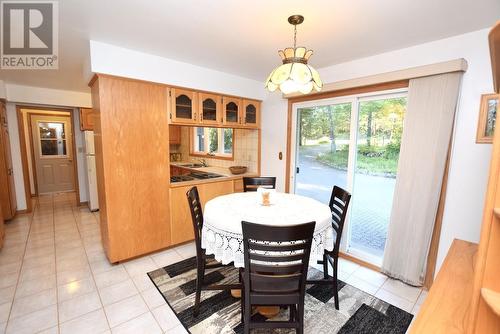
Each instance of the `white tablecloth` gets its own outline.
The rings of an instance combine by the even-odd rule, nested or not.
[[[311,252],[311,261],[322,257],[324,249],[333,250],[333,238],[334,232],[331,225],[331,212],[328,206],[310,198],[292,194],[278,193],[271,193],[271,206],[261,206],[260,201],[260,195],[256,192],[248,192],[246,193],[237,193],[221,196],[211,200],[205,204],[204,213],[204,223],[202,233],[202,248],[206,249],[206,254],[213,254],[217,260],[225,264],[233,262],[236,267],[244,267],[243,241],[241,221],[278,226],[286,226],[314,221],[316,222],[313,242]]]

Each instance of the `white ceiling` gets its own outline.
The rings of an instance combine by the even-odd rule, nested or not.
[[[265,80],[269,71],[279,63],[277,50],[291,45],[293,40],[293,28],[286,22],[289,15],[298,13],[305,16],[305,20],[298,30],[298,44],[312,48],[315,52],[310,63],[317,68],[485,28],[492,26],[500,17],[500,0],[313,0],[256,0],[250,1],[220,0],[213,1],[193,0],[172,1],[146,0],[60,0],[59,59],[59,70],[0,70],[0,79],[10,83],[62,89],[85,91],[87,87],[83,74],[83,65],[88,57],[88,40],[92,39],[234,74],[261,81]]]

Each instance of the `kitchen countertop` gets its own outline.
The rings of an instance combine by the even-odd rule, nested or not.
[[[207,167],[192,168],[181,166],[184,164],[188,164],[191,162],[170,162],[170,165],[190,170],[194,172],[202,172],[213,173],[218,174],[223,176],[221,177],[209,179],[198,179],[187,181],[169,183],[171,188],[185,186],[190,185],[194,185],[206,183],[210,183],[219,182],[237,179],[244,177],[255,177],[259,174],[255,172],[248,172],[241,174],[235,175],[230,172],[229,168],[211,166]]]

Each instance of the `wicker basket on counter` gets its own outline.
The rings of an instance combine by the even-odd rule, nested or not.
[[[232,166],[230,167],[229,168],[230,172],[235,175],[242,174],[246,172],[247,171],[247,167],[245,166]]]

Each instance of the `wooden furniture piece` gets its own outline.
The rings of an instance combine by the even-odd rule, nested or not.
[[[500,333],[500,233],[500,131],[495,131],[486,197],[479,245],[463,241],[455,240],[437,277],[411,328],[411,333],[468,333],[481,334]],[[499,94],[500,74],[500,23],[499,21],[489,34],[492,69],[495,86],[495,92]]]
[[[261,116],[260,107],[260,101],[243,99],[243,104],[242,108],[243,112],[243,118],[242,116],[243,125],[248,128],[260,128],[260,114]]]
[[[275,189],[276,183],[276,177],[244,177],[243,180],[243,188],[244,192],[252,191],[256,191],[260,187],[270,189]]]
[[[186,194],[188,203],[190,210],[195,239],[196,251],[197,273],[195,301],[195,305],[193,308],[193,314],[196,318],[199,312],[199,307],[201,296],[201,290],[222,290],[241,289],[241,285],[237,284],[209,285],[204,281],[206,269],[218,268],[224,266],[219,262],[211,263],[207,263],[207,258],[205,250],[201,246],[201,236],[203,224],[203,217],[202,206],[198,192],[197,187],[193,186]]]
[[[304,321],[304,308],[305,288],[311,247],[315,226],[315,222],[308,223],[291,226],[271,226],[246,222],[242,222],[245,269],[242,275],[243,279],[242,310],[244,326],[244,333],[248,334],[252,328],[295,328],[297,333],[303,333]],[[256,321],[251,318],[252,305],[267,306],[285,305],[290,307],[290,315],[288,321]],[[272,255],[265,254],[270,251]]]
[[[230,126],[236,126],[241,125],[242,120],[241,115],[241,109],[242,103],[241,99],[237,98],[227,97],[223,97],[222,103],[223,107],[223,125]]]
[[[170,125],[169,128],[169,143],[172,145],[180,145],[181,143],[181,127],[176,125]]]
[[[191,222],[191,216],[189,206],[185,199],[186,193],[193,185],[185,185],[187,186],[171,187],[170,190],[170,207],[171,237],[171,245],[179,244],[185,242],[193,240],[195,237]],[[203,209],[206,202],[218,196],[229,194],[234,192],[234,180],[225,180],[227,181],[222,181],[206,183],[201,183],[197,185],[198,190],[202,206]]]
[[[468,318],[470,314],[471,293],[473,287],[474,261],[477,255],[478,244],[455,239],[452,244],[443,264],[427,296],[410,328],[411,333],[467,333]]]
[[[335,240],[333,249],[332,251],[324,250],[323,261],[318,261],[318,264],[323,264],[323,270],[324,280],[311,280],[306,283],[311,284],[331,284],[334,292],[335,308],[339,311],[338,282],[338,267],[339,249],[344,225],[351,197],[351,194],[340,187],[334,186],[332,192],[329,204],[332,214],[332,227],[335,233],[334,236]],[[333,276],[331,279],[328,274],[328,267],[329,263],[332,267],[333,271]]]
[[[498,313],[500,306],[500,299],[494,296],[500,296],[500,193],[500,131],[496,130],[494,136],[489,178],[483,217],[483,222],[478,252],[474,274],[474,283],[472,293],[470,318],[468,329],[468,333],[500,333],[500,317]],[[500,93],[500,20],[489,34],[490,51],[491,55],[493,79],[496,93]]]
[[[206,125],[218,125],[222,123],[222,116],[221,112],[222,108],[222,97],[218,95],[214,94],[204,93],[199,93],[199,120],[201,124]]]
[[[162,85],[103,75],[99,75],[91,82],[93,106],[95,118],[95,147],[102,241],[108,258],[112,263],[135,257],[169,246],[171,241],[169,202],[169,132],[167,112],[167,90]]]
[[[198,120],[197,100],[198,94],[194,91],[189,90],[185,89],[171,88],[169,94],[171,101],[171,117],[172,123],[182,123],[189,124],[196,123]]]
[[[83,131],[93,131],[94,129],[94,121],[93,110],[90,108],[80,108],[79,112],[80,120],[80,130]]]
[[[10,142],[6,108],[5,101],[0,100],[0,205],[2,206],[3,218],[5,220],[10,220],[15,216],[17,208],[16,196],[14,182],[14,173],[10,148]]]

